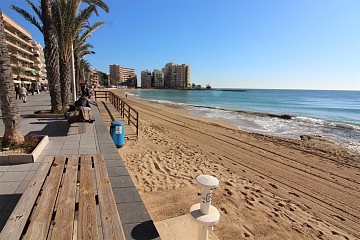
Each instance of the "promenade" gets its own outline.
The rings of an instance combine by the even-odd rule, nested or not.
[[[32,134],[49,136],[49,142],[35,163],[31,163],[15,165],[6,165],[0,166],[0,230],[2,229],[12,211],[34,175],[39,166],[41,161],[47,156],[82,154],[102,154],[105,160],[119,214],[121,219],[126,239],[160,239],[159,235],[151,219],[117,150],[104,123],[95,102],[92,102],[92,111],[95,118],[95,123],[86,123],[86,133],[78,134],[78,127],[70,127],[66,120],[62,117],[54,118],[55,117],[28,118],[27,115],[32,114],[37,110],[50,110],[50,95],[46,91],[42,93],[28,96],[26,104],[18,99],[19,110],[21,117],[21,130],[24,135]],[[0,123],[0,134],[3,135],[4,131],[4,125],[2,121]]]

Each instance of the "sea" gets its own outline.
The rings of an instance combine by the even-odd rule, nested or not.
[[[360,91],[320,90],[281,90],[259,89],[213,89],[211,90],[137,90],[132,93],[134,97],[150,101],[177,105],[181,105],[187,109],[190,114],[216,119],[228,121],[234,125],[240,130],[274,136],[278,136],[287,138],[298,139],[303,135],[309,135],[319,137],[343,146],[353,152],[360,153]]]

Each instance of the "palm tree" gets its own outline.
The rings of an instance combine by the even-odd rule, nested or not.
[[[84,29],[88,26],[88,21],[93,12],[97,13],[96,10],[96,5],[108,12],[109,8],[103,1],[99,0],[58,0],[53,2],[52,7],[53,11],[54,22],[57,33],[60,55],[61,89],[61,95],[63,107],[67,106],[70,102],[70,94],[72,74],[71,71],[71,61],[75,39],[80,33]],[[86,2],[89,5],[83,9],[79,9],[82,2]]]
[[[6,42],[3,20],[3,16],[0,10],[0,74],[0,96],[2,116],[5,128],[3,137],[2,142],[2,147],[7,147],[13,144],[23,143],[24,137],[21,132],[20,125],[20,120],[19,109],[16,101],[15,90],[13,81],[12,77],[12,73],[10,61],[10,56]]]
[[[76,86],[79,86],[81,78],[82,79],[84,79],[84,72],[90,70],[90,65],[83,57],[88,54],[95,54],[95,52],[88,49],[94,47],[90,44],[85,44],[79,47],[75,47],[74,52],[75,68],[75,72]]]
[[[56,32],[52,21],[51,4],[51,0],[41,0],[41,7],[36,7],[33,3],[28,0],[25,0],[37,15],[42,24],[42,26],[37,20],[34,16],[32,16],[26,11],[13,5],[12,8],[16,11],[35,26],[43,33],[45,46],[44,50],[44,54],[45,60],[51,100],[51,112],[59,112],[62,107],[60,89],[60,81],[59,58],[59,54],[57,41],[56,36]]]
[[[84,59],[80,59],[79,64],[79,79],[84,79],[86,83],[89,76],[90,71],[91,73],[91,67],[90,63],[86,60]]]
[[[16,75],[17,75],[17,80],[21,81],[21,75],[25,72],[25,68],[21,67],[23,66],[18,65],[13,67],[12,68],[12,73]]]
[[[90,26],[86,26],[86,28],[80,33],[79,33],[74,41],[74,48],[75,72],[75,77],[77,85],[78,86],[80,79],[84,79],[84,76],[81,76],[84,70],[82,62],[84,62],[83,57],[90,54],[95,54],[95,52],[89,49],[95,47],[87,42],[86,44],[86,40],[91,36],[92,32],[99,28],[100,27],[106,23],[102,22],[98,22]],[[90,66],[89,69],[90,71]]]

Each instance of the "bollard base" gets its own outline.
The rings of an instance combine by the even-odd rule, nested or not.
[[[190,209],[190,213],[194,221],[204,226],[213,226],[219,222],[220,217],[220,213],[214,206],[210,206],[210,210],[209,214],[205,215],[206,214],[201,213],[200,208],[200,203],[193,205]]]
[[[194,223],[194,222],[190,214],[185,214],[187,215],[183,215],[173,218],[164,220],[154,223],[156,227],[161,239],[172,240],[182,240],[197,239],[198,233],[198,225]],[[220,240],[211,230],[209,227],[208,236],[208,240]]]

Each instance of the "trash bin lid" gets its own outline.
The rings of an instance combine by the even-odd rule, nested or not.
[[[111,125],[116,126],[123,126],[124,124],[124,123],[117,121],[113,121],[112,120]]]

